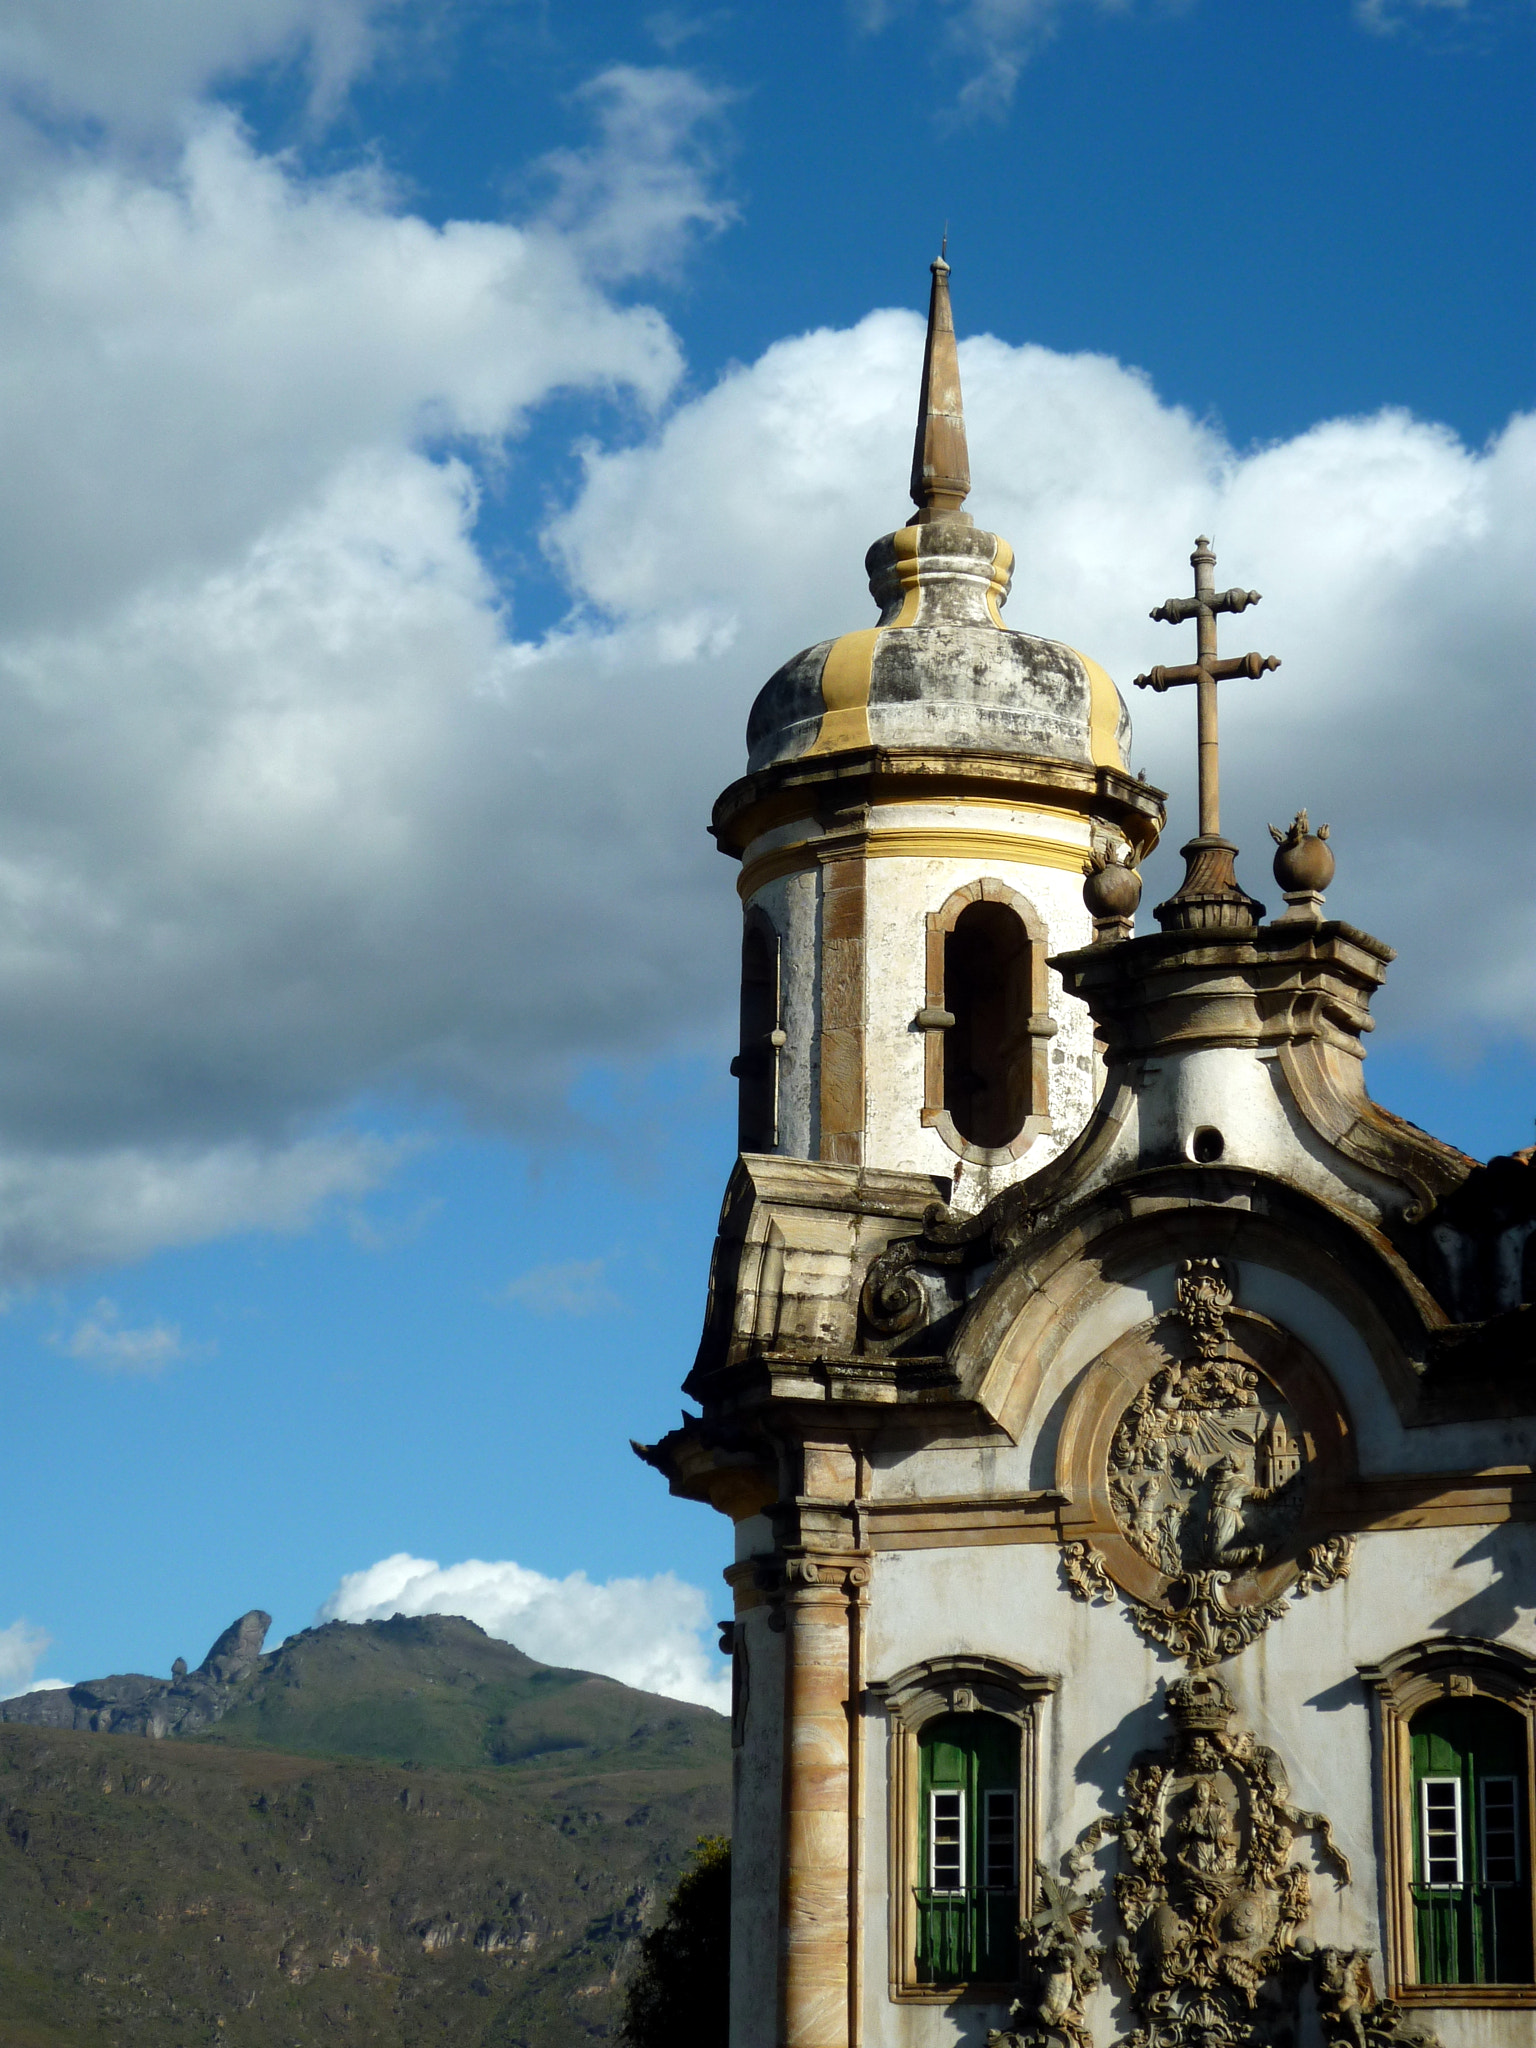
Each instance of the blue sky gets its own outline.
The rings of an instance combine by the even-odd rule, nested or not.
[[[709,1698],[720,1682],[698,1627],[723,1608],[724,1525],[667,1495],[627,1446],[670,1425],[697,1334],[714,1214],[731,1156],[732,875],[702,832],[758,683],[801,644],[867,619],[860,566],[867,542],[901,520],[927,262],[947,221],[980,516],[1019,549],[1010,619],[1090,647],[1123,682],[1148,660],[1147,608],[1184,582],[1189,539],[1210,521],[1230,576],[1266,590],[1261,640],[1286,666],[1223,714],[1230,827],[1262,896],[1266,818],[1329,817],[1341,865],[1330,905],[1399,947],[1367,1072],[1378,1098],[1481,1155],[1530,1143],[1536,1090],[1530,1023],[1531,549],[1535,525],[1530,7],[1511,0],[1153,4],[1055,0],[634,10],[296,0],[171,0],[128,33],[115,7],[22,0],[0,30],[0,708],[0,1248],[7,1422],[0,1681],[167,1667],[256,1604],[286,1633],[315,1617],[453,1600],[544,1654]],[[1136,703],[1137,755],[1187,818],[1193,753],[1182,706]]]

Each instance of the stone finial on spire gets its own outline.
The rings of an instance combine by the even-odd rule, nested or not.
[[[910,524],[917,525],[957,517],[970,524],[970,516],[961,510],[971,486],[957,355],[948,284],[950,270],[943,252],[931,265],[932,281],[910,491],[918,510]]]

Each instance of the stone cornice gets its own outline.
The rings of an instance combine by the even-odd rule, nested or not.
[[[763,832],[798,821],[819,822],[832,815],[847,823],[850,807],[868,809],[878,804],[968,802],[1061,810],[1068,815],[1100,817],[1120,828],[1142,856],[1156,844],[1165,818],[1164,792],[1110,767],[1096,768],[1042,756],[993,755],[869,747],[830,755],[807,755],[737,779],[716,800],[710,829],[722,851],[738,858]]]

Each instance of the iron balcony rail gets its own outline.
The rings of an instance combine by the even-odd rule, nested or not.
[[[1016,1970],[1019,1917],[1019,1894],[1017,1884],[1000,1887],[971,1887],[949,1890],[914,1887],[918,1911],[917,1972],[920,1982],[935,1983],[1010,1979]]]

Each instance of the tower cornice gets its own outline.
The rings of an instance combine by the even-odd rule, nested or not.
[[[710,829],[721,851],[738,859],[764,834],[802,821],[820,825],[856,806],[963,803],[1050,810],[1070,817],[1099,817],[1118,828],[1142,858],[1157,842],[1165,819],[1165,792],[1111,767],[1089,768],[1053,757],[870,747],[833,755],[805,756],[738,778],[716,799]]]

